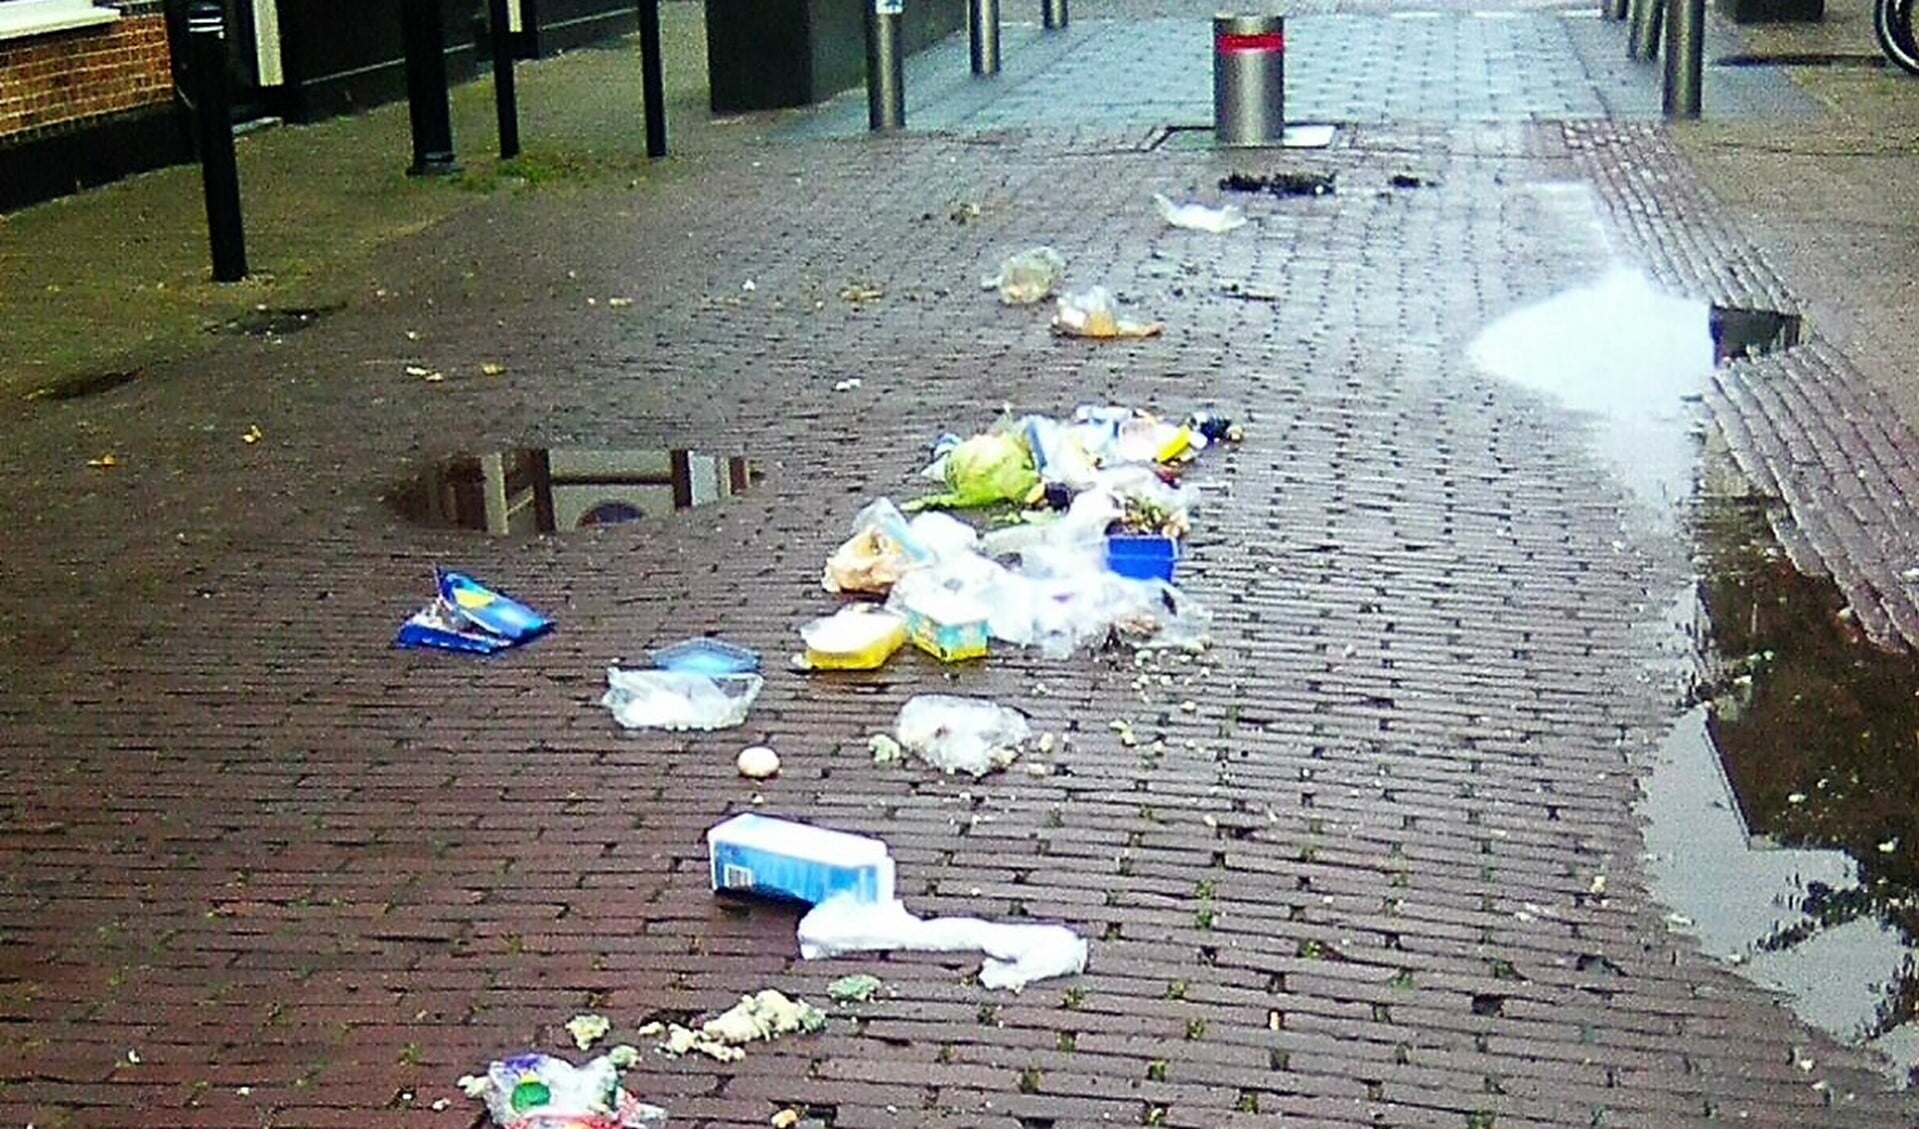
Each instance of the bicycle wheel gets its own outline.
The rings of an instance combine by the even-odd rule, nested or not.
[[[1909,73],[1919,76],[1919,37],[1915,36],[1913,22],[1914,0],[1875,0],[1874,23],[1875,36],[1883,52],[1898,66]]]

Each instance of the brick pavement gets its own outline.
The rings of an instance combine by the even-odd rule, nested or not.
[[[1657,130],[1490,123],[1361,127],[1308,163],[1340,173],[1336,197],[1247,201],[1256,225],[1224,239],[1162,229],[1147,197],[1203,191],[1242,159],[1174,147],[1066,146],[1052,133],[813,142],[689,170],[671,193],[493,201],[388,254],[350,308],[283,343],[239,341],[126,388],[0,421],[15,537],[1,567],[6,789],[2,1119],[39,1125],[461,1125],[477,1120],[450,1080],[518,1046],[564,1047],[563,1020],[595,1008],[627,1036],[644,1020],[710,1013],[767,984],[815,997],[840,972],[873,968],[888,993],[733,1066],[649,1056],[631,1084],[687,1124],[758,1124],[793,1103],[836,1125],[1284,1124],[1339,1126],[1873,1125],[1911,1122],[1913,1101],[1672,932],[1646,889],[1631,812],[1640,761],[1673,710],[1642,634],[1684,579],[1683,547],[1648,532],[1560,409],[1468,370],[1463,345],[1493,315],[1585,280],[1616,255],[1705,279],[1747,260],[1726,231],[1703,224]],[[594,702],[605,662],[699,630],[784,655],[795,624],[827,607],[817,568],[864,499],[907,489],[928,436],[989,423],[1001,403],[1050,412],[1095,399],[1224,409],[1247,422],[1247,443],[1207,458],[1189,586],[1216,614],[1217,647],[1199,663],[1002,655],[957,671],[909,654],[874,675],[774,679],[743,730],[688,738],[618,734]],[[786,763],[764,807],[887,838],[913,910],[1065,921],[1094,940],[1088,973],[1007,996],[967,983],[965,958],[797,961],[789,910],[722,906],[706,892],[700,833],[750,800],[731,755],[750,740],[774,744]],[[445,452],[529,443],[694,447],[754,455],[768,475],[751,494],[650,526],[515,543],[404,528],[378,501],[411,465]],[[910,694],[937,687],[1001,697],[1070,739],[1052,775],[963,782],[870,762],[859,744]],[[1034,311],[1000,309],[974,283],[1001,255],[1041,238],[1170,328],[1163,340],[1101,347],[1052,339]],[[394,652],[386,643],[438,564],[461,564],[559,617],[555,636],[491,662]],[[1440,187],[1395,193],[1386,180],[1413,159]],[[1274,305],[1216,293],[1225,277],[1285,295]],[[852,281],[884,287],[877,303],[841,301]],[[1119,717],[1148,739],[1126,747],[1106,724]],[[956,200],[981,206],[974,224],[946,218]],[[1541,206],[1577,183],[1586,205]],[[1646,204],[1668,218],[1634,236]]]

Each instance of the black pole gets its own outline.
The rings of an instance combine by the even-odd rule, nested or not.
[[[638,10],[641,44],[647,156],[654,158],[666,156],[667,146],[659,0],[639,0]]]
[[[520,150],[515,83],[515,71],[511,39],[508,0],[489,0],[489,12],[500,156],[503,161],[517,156]]]
[[[440,0],[402,0],[401,11],[406,75],[414,161],[407,171],[411,176],[444,175],[457,172],[451,129],[443,27]]]
[[[187,23],[195,85],[196,120],[211,251],[213,279],[217,282],[236,282],[246,277],[247,269],[233,133],[223,7],[209,0],[201,0],[189,9]]]

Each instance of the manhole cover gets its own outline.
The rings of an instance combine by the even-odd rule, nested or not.
[[[77,374],[31,390],[26,395],[26,399],[65,401],[100,394],[139,380],[144,375],[139,369]]]
[[[681,449],[519,448],[503,452],[452,455],[404,483],[383,499],[409,521],[432,527],[466,529],[506,536],[528,536],[658,519],[691,507],[723,501],[750,488],[763,474],[745,457],[718,455]]]

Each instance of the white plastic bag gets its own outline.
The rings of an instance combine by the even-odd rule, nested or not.
[[[662,1129],[668,1121],[668,1110],[639,1101],[620,1086],[618,1070],[610,1056],[597,1056],[579,1067],[557,1057],[530,1051],[491,1063],[485,1076],[465,1076],[459,1083],[464,1092],[485,1102],[496,1127],[508,1129]]]
[[[607,670],[608,690],[600,700],[623,728],[652,728],[670,730],[711,730],[740,725],[763,686],[763,678],[753,674],[714,676],[658,669],[624,669],[612,667]]]
[[[1002,303],[1028,305],[1040,302],[1052,294],[1063,277],[1066,265],[1062,256],[1050,246],[1040,246],[1009,256],[1002,263],[997,274],[982,280],[982,289],[997,289]]]
[[[902,746],[945,772],[965,771],[978,778],[1013,763],[1032,732],[1024,713],[986,700],[946,695],[919,695],[907,700],[897,717],[894,735]]]
[[[1154,194],[1154,201],[1161,216],[1170,226],[1218,234],[1233,230],[1246,224],[1247,218],[1241,209],[1231,204],[1216,208],[1196,203],[1176,204],[1163,194]]]
[[[932,952],[981,951],[984,955],[979,981],[987,988],[1019,990],[1034,980],[1082,973],[1088,954],[1087,942],[1065,926],[1038,924],[1002,924],[978,918],[919,918],[907,911],[900,900],[865,902],[848,897],[834,897],[814,907],[799,921],[798,936],[802,958],[812,960],[845,953],[899,950]]]
[[[1067,336],[1107,339],[1116,338],[1138,338],[1156,336],[1163,332],[1163,323],[1139,321],[1120,317],[1115,299],[1109,290],[1102,286],[1094,286],[1085,291],[1061,296],[1058,301],[1056,314],[1052,323],[1056,331]]]

